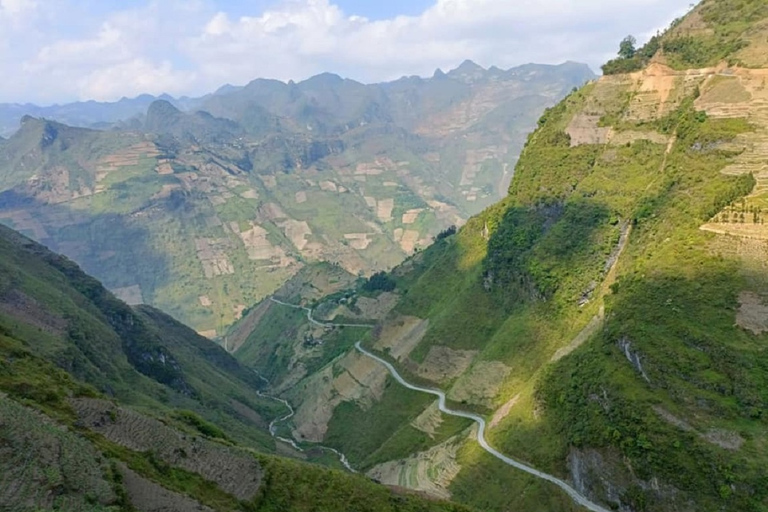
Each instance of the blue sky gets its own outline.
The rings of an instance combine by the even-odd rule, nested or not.
[[[643,41],[689,9],[689,0],[465,0],[0,0],[0,75],[14,80],[0,80],[0,102],[34,102],[42,104],[92,99],[111,100],[144,94],[202,95],[226,83],[239,85],[260,77],[300,80],[327,71],[365,82],[384,81],[407,75],[431,75],[436,68],[449,69],[469,58],[482,65],[506,68],[531,62],[556,64],[568,60],[584,62],[596,69],[615,54],[619,41],[629,33]]]
[[[400,15],[417,16],[435,3],[429,0],[338,0],[335,2],[346,14],[363,16],[372,20],[379,20],[388,19]],[[267,8],[276,6],[280,3],[273,0],[220,0],[216,3],[218,8],[237,16],[260,14]],[[116,4],[115,0],[106,3]]]
[[[425,0],[339,0],[335,3],[349,14],[364,16],[373,20],[379,20],[391,18],[400,15],[414,16],[420,14],[435,3],[434,2]]]

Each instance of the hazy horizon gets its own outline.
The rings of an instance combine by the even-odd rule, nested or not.
[[[149,0],[128,2],[84,0],[0,0],[0,72],[15,79],[0,83],[0,103],[62,104],[77,101],[112,101],[144,95],[201,96],[226,84],[243,85],[256,78],[300,81],[326,71],[364,83],[377,83],[414,75],[429,76],[437,69],[451,69],[468,59],[486,67],[493,65],[505,69],[528,63],[557,64],[567,61],[584,62],[598,73],[600,65],[615,54],[621,38],[632,33],[642,42],[688,10],[691,0],[629,0],[619,9],[605,0],[554,0],[510,2],[499,0],[431,0],[380,2],[365,0],[295,0],[247,2],[243,0]]]

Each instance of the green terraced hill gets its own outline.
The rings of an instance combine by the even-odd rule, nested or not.
[[[319,301],[317,314],[350,315],[348,303],[379,303],[379,308],[357,308],[358,317],[378,322],[372,334],[356,333],[366,346],[391,360],[409,381],[445,390],[454,407],[482,414],[490,424],[486,436],[497,450],[559,477],[608,508],[637,511],[759,511],[768,509],[768,416],[768,232],[764,226],[768,149],[768,73],[765,48],[768,7],[763,0],[706,0],[631,58],[612,62],[605,76],[573,93],[543,115],[522,152],[507,196],[393,271],[394,290],[374,293],[360,286]],[[550,485],[510,469],[480,450],[465,425],[441,415],[430,398],[399,387],[382,368],[353,350],[333,354],[350,334],[329,332],[324,345],[307,352],[301,342],[306,330],[299,315],[271,306],[263,314],[251,338],[236,353],[243,363],[268,370],[297,410],[291,429],[295,437],[321,441],[339,449],[369,475],[488,510],[571,510],[572,502]],[[326,357],[335,358],[315,371],[302,371]]]

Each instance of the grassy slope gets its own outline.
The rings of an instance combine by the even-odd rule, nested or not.
[[[330,511],[349,506],[359,511],[462,511],[462,506],[426,501],[415,496],[398,496],[364,478],[253,452],[267,474],[258,496],[251,503],[239,502],[196,474],[169,466],[149,453],[139,453],[117,445],[77,425],[69,398],[98,397],[105,393],[161,419],[192,437],[202,435],[226,444],[236,441],[263,451],[273,449],[272,441],[263,428],[235,412],[229,400],[236,399],[268,419],[281,414],[256,396],[256,378],[227,353],[157,310],[144,306],[134,312],[115,299],[69,261],[50,252],[6,228],[0,228],[0,304],[0,357],[5,362],[0,369],[0,450],[2,454],[0,490],[4,503],[21,510],[62,508],[84,510],[130,510],[115,463],[121,461],[146,478],[191,497],[219,511],[294,510]],[[124,337],[130,335],[141,348],[142,357],[162,354],[164,363],[173,366],[173,378],[164,385],[157,381],[166,377],[156,368],[139,367],[145,374],[135,371]],[[49,460],[51,449],[60,455],[54,463]],[[23,471],[15,471],[24,450]]]
[[[664,147],[640,141],[619,150],[619,165],[612,157],[610,169],[597,158],[604,147],[569,148],[556,141],[564,123],[583,103],[587,90],[570,98],[544,120],[523,155],[508,200],[473,220],[456,238],[430,249],[417,266],[419,270],[401,279],[408,293],[399,310],[431,319],[430,331],[412,356],[418,361],[433,343],[481,351],[481,358],[502,361],[513,369],[498,399],[498,405],[520,392],[525,400],[491,437],[500,449],[561,475],[571,446],[616,450],[626,457],[642,478],[658,477],[705,504],[743,510],[762,501],[758,443],[738,454],[729,453],[663,422],[650,408],[661,404],[746,434],[761,430],[763,422],[755,409],[766,402],[763,381],[767,373],[760,358],[762,342],[733,327],[737,291],[743,286],[737,265],[712,255],[706,249],[709,236],[697,229],[725,203],[749,192],[753,181],[719,175],[731,155],[719,151],[697,152],[690,149],[699,139],[727,140],[746,127],[738,122],[709,120],[693,113],[689,102],[679,109],[678,139],[659,175]],[[635,228],[620,267],[620,278],[606,302],[608,322],[603,332],[580,351],[553,366],[547,364],[556,350],[571,340],[595,313],[595,304],[578,308],[578,295],[599,277],[620,219],[631,219]],[[628,364],[617,342],[629,338],[640,353],[652,384],[648,384]],[[465,470],[453,485],[463,498],[474,502],[465,482],[476,480],[476,473]],[[637,507],[651,499],[640,492],[623,498]],[[479,234],[485,224],[492,232],[487,248]],[[492,292],[484,290],[481,277],[493,276]],[[603,393],[610,398],[607,406],[592,398]],[[534,416],[535,398],[545,406]],[[499,494],[495,506],[501,506],[507,499]],[[731,483],[742,492],[729,491]]]
[[[490,436],[497,448],[555,474],[569,476],[568,462],[586,453],[601,459],[600,471],[609,475],[618,490],[607,500],[606,489],[592,479],[587,489],[603,501],[619,501],[634,510],[761,510],[768,506],[764,471],[768,365],[765,358],[766,335],[752,335],[734,325],[738,292],[765,281],[765,276],[745,275],[740,263],[710,251],[713,236],[697,229],[725,206],[750,193],[756,181],[750,176],[725,176],[719,172],[737,156],[721,146],[753,128],[742,119],[713,119],[693,108],[694,94],[680,103],[665,117],[640,124],[623,117],[629,104],[622,93],[612,98],[596,97],[595,85],[588,85],[545,114],[524,150],[508,198],[472,219],[456,237],[439,242],[395,271],[403,298],[396,311],[430,319],[429,332],[410,357],[420,363],[433,345],[479,350],[478,360],[503,361],[511,370],[493,401],[493,409],[518,395],[517,404]],[[451,487],[455,498],[485,509],[503,510],[515,503],[533,509],[552,492],[546,486],[499,465],[468,444],[459,456],[463,469]],[[619,146],[588,144],[572,147],[564,130],[576,113],[591,113],[597,103],[605,115],[602,122],[622,130],[653,130],[676,139],[669,146],[643,139]],[[340,449],[367,456],[340,422],[365,425],[377,439],[397,438],[405,421],[392,428],[386,420],[396,412],[396,390],[389,389],[377,407],[364,411],[346,405],[337,411],[330,432]],[[709,1],[698,9],[712,23],[712,12],[730,11],[718,33],[730,30],[735,39],[754,19],[763,2]],[[550,360],[598,314],[599,306],[605,304],[605,325],[576,352],[554,364]],[[618,280],[609,288],[605,267],[625,225],[633,226],[628,244],[616,268]],[[729,450],[707,441],[702,434],[727,431],[745,441],[739,450]],[[386,455],[392,458],[405,457],[414,449],[417,433]],[[626,342],[633,358],[639,356],[645,376],[626,359]],[[659,409],[685,420],[684,429],[663,417]],[[563,499],[551,508],[571,506]],[[677,38],[673,30],[665,41]],[[578,306],[584,296],[591,302]],[[654,491],[654,478],[662,485]]]
[[[127,403],[146,408],[186,408],[230,424],[245,442],[271,451],[275,444],[263,430],[263,425],[256,425],[236,412],[230,400],[238,400],[260,414],[270,417],[276,413],[274,403],[256,397],[258,379],[222,350],[157,310],[144,307],[135,312],[104,290],[98,282],[82,273],[72,262],[49,251],[1,226],[0,231],[0,294],[3,307],[0,311],[0,320],[8,334],[23,342],[29,351],[48,359],[83,381]]]

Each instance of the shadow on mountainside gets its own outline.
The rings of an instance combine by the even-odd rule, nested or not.
[[[612,218],[607,207],[588,198],[573,198],[564,203],[554,201],[529,207],[511,206],[502,216],[498,226],[488,240],[488,253],[484,262],[484,272],[488,288],[499,290],[513,300],[524,300],[528,298],[547,300],[563,289],[571,287],[575,293],[591,286],[584,278],[597,279],[600,265],[617,229],[618,221]],[[575,268],[588,269],[595,272],[583,272],[579,275],[572,275]]]
[[[0,221],[6,224],[56,252],[63,254],[79,264],[85,272],[97,278],[110,290],[130,289],[134,287],[134,302],[149,302],[153,296],[154,290],[161,287],[170,277],[170,263],[165,255],[153,247],[149,232],[137,222],[133,221],[135,214],[122,215],[113,213],[93,214],[71,208],[64,204],[47,204],[13,190],[0,192]]]

